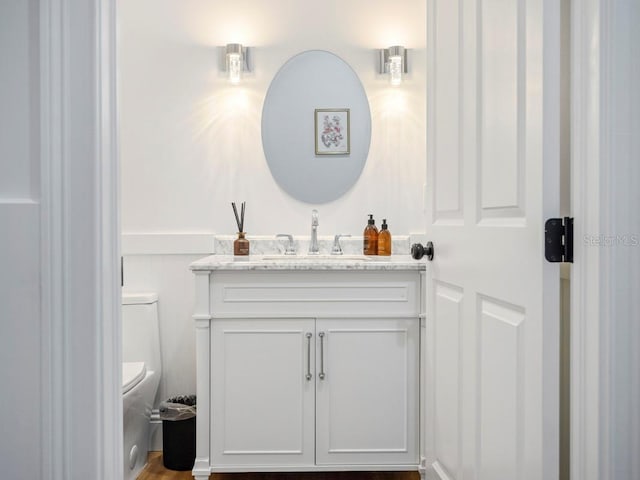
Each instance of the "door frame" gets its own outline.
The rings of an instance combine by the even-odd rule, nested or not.
[[[594,480],[600,477],[600,448],[598,442],[602,420],[598,403],[600,392],[599,364],[603,353],[600,348],[600,287],[601,281],[599,251],[589,256],[578,240],[574,247],[574,262],[571,266],[570,349],[570,417],[570,467],[571,477],[577,479]],[[571,24],[571,62],[572,66],[571,91],[571,214],[576,220],[574,226],[575,239],[583,238],[587,231],[599,231],[601,203],[600,186],[600,157],[597,142],[600,137],[601,122],[598,97],[600,71],[588,69],[591,62],[599,66],[599,42],[589,43],[589,36],[599,34],[598,10],[593,1],[578,5],[573,1]]]
[[[116,100],[116,2],[112,0],[73,2],[61,0],[39,0],[40,16],[42,133],[43,239],[43,333],[53,334],[43,344],[42,407],[42,478],[57,479],[70,478],[67,471],[94,472],[93,479],[118,479],[123,465],[121,428],[112,418],[121,418],[120,371],[120,290],[116,287],[119,276],[119,171]],[[602,181],[607,178],[610,146],[607,142],[610,124],[607,116],[610,98],[602,94],[610,86],[603,72],[612,55],[608,49],[611,19],[607,14],[616,0],[572,2],[572,209],[576,222],[574,263],[572,268],[571,415],[571,478],[588,480],[610,471],[610,401],[616,394],[611,385],[608,340],[611,334],[611,292],[606,289],[613,275],[609,253],[581,247],[579,239],[588,232],[612,231],[605,214],[612,206],[611,192]],[[66,208],[69,195],[65,187],[78,181],[73,162],[65,163],[66,148],[71,148],[78,137],[90,142],[96,157],[87,160],[95,165],[92,181],[100,188],[93,194],[96,207],[92,212],[71,213]],[[72,233],[79,224],[88,224],[92,232],[89,248],[96,254],[94,282],[80,285],[70,298],[69,279],[87,269],[65,245],[67,231]],[[88,68],[95,76],[93,104],[77,105],[69,94],[74,75],[82,75]],[[85,18],[87,7],[92,11],[91,22],[85,26],[93,55],[76,58],[69,39],[80,18]],[[88,296],[94,313],[92,337],[87,339],[73,314],[74,299]],[[73,379],[79,374],[78,358],[95,366],[95,380],[82,388],[74,389]],[[95,413],[98,418],[74,420],[73,405],[98,403]],[[83,127],[67,123],[74,111],[84,115],[88,109],[95,123]],[[64,349],[77,343],[91,342],[96,348],[77,353]],[[80,436],[90,431],[88,453],[80,445]],[[615,207],[630,210],[632,205],[620,204]],[[67,401],[70,393],[76,396],[74,404]],[[73,426],[87,419],[87,427]]]
[[[630,6],[615,0],[572,2],[571,27],[571,206],[574,223],[574,262],[571,267],[570,358],[571,478],[585,480],[617,478],[637,478],[640,473],[640,461],[631,458],[640,445],[640,413],[621,420],[615,416],[622,403],[637,401],[640,390],[640,377],[631,375],[622,381],[617,376],[622,369],[620,365],[634,360],[628,355],[619,360],[614,341],[621,336],[631,336],[630,341],[640,342],[640,327],[630,327],[620,320],[637,314],[640,307],[632,292],[637,294],[640,266],[630,261],[625,264],[615,257],[615,251],[625,247],[612,248],[590,241],[602,235],[640,235],[640,220],[630,224],[621,219],[634,219],[632,212],[636,204],[615,186],[614,179],[632,175],[624,166],[625,152],[616,148],[617,127],[640,124],[640,107],[637,94],[626,118],[619,104],[634,100],[627,95],[640,80],[637,65],[625,78],[620,64],[631,59],[621,59],[619,47],[639,42],[640,36],[631,26],[633,21],[619,21],[626,15],[631,15]],[[626,293],[616,292],[613,285],[625,285],[629,287]]]
[[[41,165],[40,265],[41,279],[41,374],[39,380],[41,392],[41,438],[33,460],[40,463],[40,478],[50,480],[81,478],[108,480],[123,478],[123,438],[122,419],[121,366],[119,176],[116,81],[116,4],[111,0],[74,1],[64,0],[32,0],[35,42],[39,47],[39,77],[33,80],[39,95],[35,96],[40,118],[39,148]]]

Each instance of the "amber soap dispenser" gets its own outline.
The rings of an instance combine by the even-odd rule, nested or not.
[[[364,255],[378,255],[378,231],[375,226],[375,222],[372,214],[369,214],[369,218],[367,226],[364,230],[363,237],[363,251]]]
[[[385,256],[391,256],[391,245],[392,247],[391,235],[388,229],[388,226],[384,218],[378,236],[378,255]]]

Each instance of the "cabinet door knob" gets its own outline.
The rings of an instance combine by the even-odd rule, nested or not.
[[[318,377],[319,375],[320,380],[324,380],[325,379],[324,366],[324,349],[323,345],[324,343],[323,341],[325,334],[323,331],[318,334],[320,338],[320,371]]]
[[[311,340],[312,334],[310,333],[306,333],[307,343],[307,372],[305,376],[306,380],[309,381],[312,379],[311,368]]]

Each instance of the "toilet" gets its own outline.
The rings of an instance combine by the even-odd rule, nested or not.
[[[149,448],[150,426],[150,418],[161,374],[161,362],[157,306],[158,298],[155,293],[122,293],[122,360],[124,455],[124,480],[135,480],[146,463]]]

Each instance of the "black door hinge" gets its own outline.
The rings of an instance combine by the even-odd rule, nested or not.
[[[545,223],[545,257],[548,262],[568,262],[573,263],[573,218],[567,217],[563,218],[554,218],[548,219]]]

